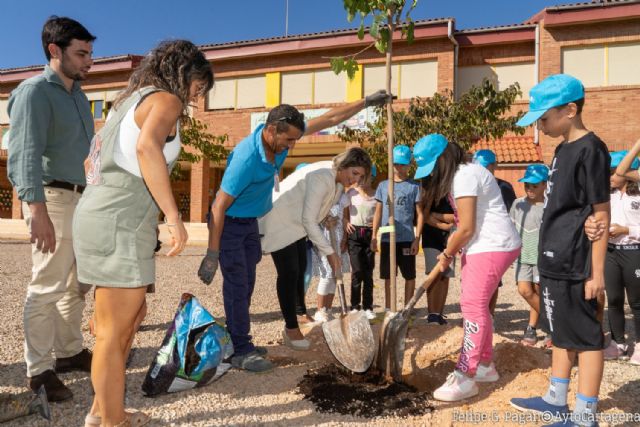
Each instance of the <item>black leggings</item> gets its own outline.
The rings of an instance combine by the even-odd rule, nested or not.
[[[271,254],[277,271],[277,294],[281,310],[285,323],[287,329],[294,329],[298,328],[297,315],[306,315],[304,284],[304,275],[307,263],[306,252],[306,237],[305,237]]]
[[[640,250],[622,250],[608,247],[605,265],[605,279],[608,308],[609,325],[612,339],[619,343],[625,343],[625,320],[624,311],[625,289],[628,302],[633,315],[635,330],[636,342],[640,342]]]
[[[362,308],[366,310],[373,310],[373,281],[374,259],[375,255],[370,246],[371,244],[372,231],[371,227],[363,227],[355,226],[355,232],[348,236],[348,249],[352,268],[351,281],[351,308],[360,309],[362,300]]]

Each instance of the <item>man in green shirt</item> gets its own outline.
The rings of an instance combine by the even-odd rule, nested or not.
[[[91,353],[83,347],[83,337],[80,329],[87,287],[78,284],[71,235],[73,213],[85,185],[84,160],[88,156],[90,142],[95,130],[89,102],[80,87],[79,81],[84,80],[92,64],[92,44],[95,39],[79,22],[68,18],[52,16],[44,25],[42,32],[43,49],[49,62],[42,74],[25,80],[12,92],[8,106],[11,130],[8,151],[8,176],[22,203],[23,215],[31,233],[33,271],[32,280],[28,286],[24,311],[25,357],[30,388],[35,391],[44,384],[49,401],[62,401],[74,396],[55,374],[75,370],[90,371]]]

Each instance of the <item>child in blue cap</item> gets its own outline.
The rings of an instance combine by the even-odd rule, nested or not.
[[[405,304],[412,298],[415,288],[416,266],[415,257],[418,252],[421,232],[423,225],[423,213],[419,206],[420,200],[420,186],[413,180],[409,179],[408,174],[412,156],[410,147],[403,145],[398,145],[393,149],[394,191],[394,206],[396,241],[396,262],[405,281]],[[377,203],[373,223],[373,234],[371,242],[371,248],[375,253],[378,249],[377,234],[380,227],[389,225],[388,192],[388,179],[379,183],[375,195]],[[389,235],[385,233],[381,238],[380,271],[380,278],[385,280],[385,308],[390,309],[390,252]],[[417,225],[414,234],[414,221]]]
[[[560,421],[554,425],[597,426],[596,415],[599,390],[602,378],[604,337],[598,315],[597,299],[602,296],[605,286],[604,271],[608,234],[610,201],[609,175],[610,159],[606,145],[584,126],[581,115],[584,102],[584,87],[580,81],[567,74],[551,75],[530,90],[530,111],[519,120],[518,125],[527,126],[537,121],[538,130],[553,138],[563,137],[563,141],[556,147],[548,178],[540,236],[538,267],[540,275],[541,317],[550,331],[553,343],[551,379],[548,391],[543,397],[513,398],[510,403],[519,410],[554,414]],[[567,398],[571,369],[578,356],[579,376],[576,404],[569,423],[561,418],[568,414]],[[598,222],[603,222],[606,228],[602,239],[590,243],[585,233],[584,223],[592,212]]]
[[[523,177],[518,181],[523,183],[526,195],[515,200],[510,211],[510,215],[522,239],[522,249],[516,263],[515,275],[519,293],[530,306],[529,319],[521,343],[533,347],[537,342],[537,335],[536,331],[540,310],[539,277],[537,265],[538,255],[539,233],[543,215],[544,197],[549,171],[548,167],[542,164],[533,164],[528,166]]]
[[[433,393],[435,399],[446,401],[459,401],[479,394],[477,382],[495,382],[500,378],[493,361],[493,324],[489,309],[490,301],[502,276],[520,253],[521,240],[505,208],[497,182],[487,169],[477,164],[466,163],[466,154],[457,144],[448,142],[444,136],[439,134],[431,134],[419,139],[414,148],[414,154],[418,167],[415,178],[424,178],[423,206],[430,206],[444,197],[448,198],[453,209],[456,229],[450,236],[444,249],[438,257],[440,269],[443,273],[448,269],[456,255],[461,251],[461,292],[460,305],[463,318],[464,333],[462,349],[454,371],[448,377],[446,382]]]
[[[611,342],[604,351],[604,360],[623,359],[628,358],[628,348],[625,337],[625,315],[624,310],[625,292],[633,315],[636,339],[633,354],[630,359],[630,363],[640,366],[640,275],[637,270],[640,266],[640,191],[638,187],[638,183],[616,173],[616,169],[624,159],[627,151],[611,152],[611,222],[607,254],[605,265],[605,278],[608,307],[609,326],[611,333]],[[631,162],[630,169],[637,173],[640,164],[637,157]]]

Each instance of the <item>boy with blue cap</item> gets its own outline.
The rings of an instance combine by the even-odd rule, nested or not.
[[[598,307],[597,300],[604,292],[604,266],[607,248],[610,208],[609,168],[610,158],[606,145],[583,125],[581,114],[584,103],[584,87],[580,81],[568,74],[557,74],[546,78],[530,90],[530,111],[518,121],[518,125],[527,126],[537,121],[538,130],[553,138],[562,137],[563,141],[556,148],[548,179],[540,237],[538,268],[540,275],[541,317],[550,331],[553,343],[551,379],[547,393],[541,397],[511,399],[511,404],[518,409],[531,412],[552,413],[561,421],[552,425],[568,425],[591,426],[598,425],[596,421],[597,402],[603,370],[603,356],[604,338],[601,325],[597,317]],[[576,402],[570,421],[562,418],[568,414],[567,397],[571,371],[576,355],[578,356],[579,378]],[[585,233],[584,222],[590,214],[606,226],[602,239],[590,243]]]
[[[515,275],[519,293],[530,306],[529,320],[521,342],[525,345],[534,346],[537,342],[536,328],[538,321],[540,309],[539,276],[537,267],[539,236],[544,206],[544,194],[549,172],[548,167],[542,164],[532,164],[527,167],[523,178],[518,181],[524,183],[526,196],[516,199],[510,211],[510,215],[522,239],[522,249],[516,263]]]
[[[423,225],[423,213],[419,206],[420,200],[420,186],[408,177],[412,155],[409,146],[399,145],[393,148],[394,192],[394,206],[396,237],[396,258],[397,264],[405,281],[405,305],[414,294],[416,271],[415,257],[418,252],[421,232]],[[380,182],[375,193],[376,207],[373,223],[373,233],[371,241],[371,248],[375,253],[378,249],[377,234],[380,227],[389,225],[388,190],[388,179]],[[385,308],[390,309],[390,246],[388,234],[383,234],[381,244],[380,267],[380,278],[385,280]],[[414,219],[417,219],[416,231],[414,235]]]

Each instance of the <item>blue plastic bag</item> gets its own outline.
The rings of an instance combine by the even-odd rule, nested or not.
[[[224,327],[216,322],[214,317],[205,309],[193,295],[185,293],[182,297],[176,313],[157,354],[148,371],[142,386],[143,392],[148,396],[154,396],[163,393],[168,393],[190,389],[208,384],[218,378],[230,368],[230,364],[223,362],[233,354],[233,348],[229,335]]]

